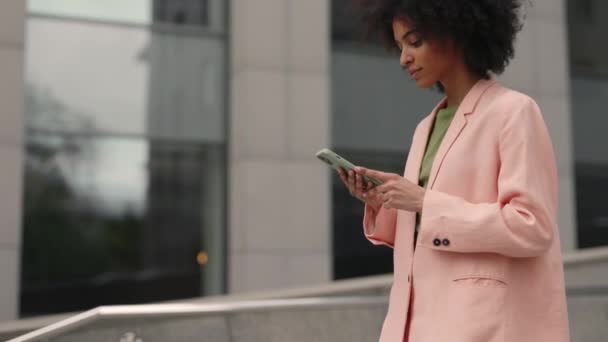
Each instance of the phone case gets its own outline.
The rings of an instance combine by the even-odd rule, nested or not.
[[[355,168],[355,165],[329,149],[325,148],[317,152],[316,157],[330,166],[336,170],[342,168],[348,172],[349,171]],[[371,177],[363,176],[365,182],[371,182],[376,185],[381,185],[383,182],[377,179]]]

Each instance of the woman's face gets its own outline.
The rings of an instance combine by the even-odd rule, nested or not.
[[[417,86],[421,88],[429,88],[446,78],[456,65],[455,60],[456,55],[453,50],[438,41],[425,40],[417,30],[407,21],[403,19],[395,18],[392,25],[395,42],[400,51],[400,64],[405,71],[415,80]]]

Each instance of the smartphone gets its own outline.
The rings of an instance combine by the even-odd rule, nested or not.
[[[340,168],[344,169],[347,172],[354,169],[355,165],[329,149],[325,148],[316,153],[316,157],[330,166],[336,170]],[[367,186],[367,182],[370,182],[376,185],[380,185],[384,183],[380,180],[376,179],[372,177],[364,176],[363,178]]]

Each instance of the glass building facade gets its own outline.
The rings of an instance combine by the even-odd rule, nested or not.
[[[608,144],[608,118],[604,101],[608,96],[608,47],[600,42],[605,41],[605,35],[608,30],[608,24],[605,19],[608,15],[608,2],[596,0],[571,0],[567,1],[571,87],[571,98],[573,118],[574,149],[576,180],[576,194],[578,233],[578,248],[608,246],[608,154],[605,149]]]
[[[225,1],[199,1],[139,0],[126,5],[120,1],[75,3],[71,1],[29,1],[26,46],[26,152],[25,156],[21,309],[21,315],[78,310],[105,304],[147,302],[224,293],[226,261],[225,222],[227,83]]]

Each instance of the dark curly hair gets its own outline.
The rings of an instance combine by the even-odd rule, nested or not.
[[[423,37],[445,41],[452,41],[455,47],[462,51],[465,63],[472,72],[486,79],[490,77],[490,72],[497,74],[502,73],[514,54],[514,40],[517,33],[522,27],[519,12],[523,0],[359,0],[362,20],[366,24],[367,34],[378,35],[386,47],[390,50],[397,50],[393,35],[392,26],[393,19],[402,18],[411,22]]]

